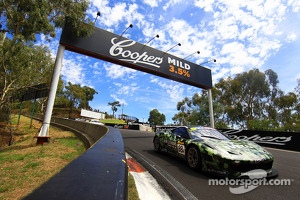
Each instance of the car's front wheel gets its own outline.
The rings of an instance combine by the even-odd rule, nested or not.
[[[201,157],[199,149],[195,146],[190,146],[192,147],[189,147],[187,151],[186,158],[188,164],[190,168],[195,169],[201,169]]]
[[[161,146],[160,147],[160,142],[158,137],[155,137],[153,142],[154,144],[154,151],[156,152],[160,152]]]

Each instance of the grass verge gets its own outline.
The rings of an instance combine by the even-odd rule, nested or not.
[[[139,200],[139,198],[138,191],[137,191],[135,183],[134,178],[129,172],[128,174],[128,199],[131,200]]]
[[[30,119],[26,117],[21,116],[20,122],[19,126],[15,125],[18,117],[14,116],[13,119],[13,145],[7,146],[3,141],[0,151],[0,199],[3,200],[20,199],[42,184],[58,172],[71,161],[83,153],[85,150],[83,143],[71,132],[67,131],[63,131],[54,127],[50,127],[50,142],[43,145],[36,145],[36,141],[35,137],[41,126],[40,122],[33,120],[31,128],[30,127]],[[0,137],[5,134],[5,132],[1,132]]]
[[[127,124],[124,120],[114,119],[104,119],[100,120],[101,123],[114,124],[118,124],[123,125]]]
[[[20,199],[35,189],[48,180],[57,173],[71,161],[83,153],[85,150],[83,143],[71,132],[62,130],[52,126],[50,126],[50,142],[46,143],[42,146],[36,146],[36,139],[35,137],[38,133],[41,123],[33,119],[32,124],[30,128],[30,119],[21,115],[20,123],[17,127],[17,116],[14,116],[12,121],[13,137],[13,145],[7,147],[9,136],[8,138],[9,133],[2,130],[0,130],[0,185],[0,200],[7,200]],[[133,200],[137,200],[139,199],[134,180],[130,172],[128,175],[128,199]]]

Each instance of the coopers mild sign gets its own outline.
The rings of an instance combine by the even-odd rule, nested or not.
[[[90,37],[84,38],[79,38],[75,39],[70,36],[70,29],[64,28],[61,38],[60,44],[64,45],[67,50],[83,54],[128,67],[180,82],[194,86],[206,89],[212,88],[211,70],[200,66],[167,53],[150,47],[123,37],[117,35],[99,28],[95,28],[94,32]]]
[[[129,40],[125,40],[117,42],[115,41],[119,38],[115,37],[111,40],[112,45],[109,51],[109,53],[111,56],[119,58],[119,60],[125,61],[131,63],[145,65],[152,67],[160,68],[160,66],[163,62],[163,58],[154,56],[148,55],[148,52],[133,52],[129,49],[132,47],[136,44],[136,42]]]

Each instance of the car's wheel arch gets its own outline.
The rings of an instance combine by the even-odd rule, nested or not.
[[[187,145],[186,148],[186,152],[185,153],[187,157],[188,150],[192,147],[194,147],[198,149],[199,151],[199,149],[196,144],[191,143]]]
[[[190,148],[195,148],[198,154],[198,158],[199,162],[197,167],[193,168],[195,169],[199,169],[197,168],[201,169],[202,167],[202,155],[199,148],[196,144],[191,144],[187,145],[186,149],[186,153],[185,157],[188,164],[189,165],[188,157],[188,153]]]

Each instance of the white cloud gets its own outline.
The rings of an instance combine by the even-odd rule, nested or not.
[[[231,64],[231,66],[242,66],[249,65],[253,66],[254,65],[253,60],[251,60],[248,53],[243,44],[237,42],[233,42],[224,45],[220,53],[223,57],[226,57],[226,62]]]
[[[162,91],[160,95],[161,95],[165,96],[168,100],[166,101],[169,103],[174,102],[172,103],[176,103],[184,98],[183,95],[184,91],[183,84],[173,81],[166,80],[157,78],[154,78],[152,75],[150,78],[150,82],[155,84],[159,87],[158,91]],[[155,96],[154,98],[156,98]]]
[[[115,32],[121,34],[123,30],[119,30],[123,28],[118,25],[123,22],[128,22],[127,26],[130,22],[131,22],[135,20],[141,20],[144,18],[141,14],[137,12],[138,6],[136,3],[131,4],[123,2],[118,2],[111,6],[109,1],[105,0],[106,1],[102,1],[96,0],[97,1],[92,1],[92,3],[93,7],[87,12],[94,16],[95,16],[97,11],[100,11],[101,15],[101,16],[97,21],[97,25],[98,23],[100,27],[107,26],[111,30],[115,30],[111,32]],[[114,28],[111,27],[114,26]]]
[[[213,10],[213,8],[214,0],[195,0],[194,3],[195,6],[200,8],[204,9],[205,12],[212,12]]]
[[[123,19],[127,14],[126,7],[128,6],[124,3],[119,3],[117,4],[113,7],[111,9],[109,13],[109,17],[106,19],[110,19],[106,21],[106,25],[109,26],[116,24],[123,20]]]
[[[135,77],[135,72],[137,71],[126,67],[123,67],[119,65],[114,64],[104,63],[103,66],[106,71],[106,76],[112,79],[119,79],[117,78],[124,79],[130,79]]]
[[[299,12],[300,10],[300,1],[298,0],[289,0],[288,3],[288,4],[292,9],[293,12]]]
[[[288,33],[288,35],[286,39],[287,42],[292,42],[296,40],[297,39],[297,35],[294,33]]]
[[[92,70],[92,72],[94,76],[93,76],[94,78],[99,80],[101,76],[102,74],[103,76],[103,68],[102,66],[98,66],[102,64],[102,62],[95,62],[96,63],[92,63],[90,66],[90,67]]]
[[[182,0],[168,0],[166,4],[165,3],[165,7],[164,5],[163,8],[165,11],[170,7],[180,3],[184,1]]]
[[[235,66],[230,69],[230,73],[234,75],[241,73],[245,71],[243,67],[239,66]]]
[[[126,32],[125,37],[144,43],[148,41],[158,33],[160,38],[156,38],[147,45],[162,51],[166,50],[179,42],[183,45],[173,48],[169,53],[182,58],[199,50],[201,55],[195,54],[187,59],[192,62],[201,63],[216,57],[218,63],[205,63],[212,71],[213,83],[217,83],[220,78],[225,78],[254,68],[267,69],[272,69],[279,74],[281,87],[290,89],[295,87],[294,81],[287,81],[299,76],[298,69],[297,50],[291,51],[290,47],[299,47],[299,38],[300,30],[299,22],[300,0],[241,0],[235,1],[221,0],[217,1],[211,0],[196,0],[192,1],[176,0],[164,1],[160,0],[122,1],[94,0],[89,11],[91,18],[95,17],[98,10],[102,14],[97,20],[96,26],[120,35],[129,24],[133,23],[133,28]],[[186,85],[180,83],[159,78],[151,75],[148,83],[147,75],[128,68],[108,63],[90,61],[88,65],[86,57],[70,59],[69,55],[64,62],[63,73],[67,80],[72,80],[77,83],[84,83],[89,82],[105,84],[110,81],[110,93],[105,96],[128,103],[128,107],[134,104],[143,104],[147,110],[157,108],[164,113],[176,113],[176,104],[186,96],[191,96],[196,89],[187,89]],[[52,55],[56,54],[59,39],[50,46]],[[269,67],[265,65],[275,59]],[[287,61],[282,64],[282,60]],[[282,69],[282,65],[287,67]]]
[[[183,46],[189,44],[197,32],[197,30],[196,30],[188,24],[185,20],[173,19],[173,20],[169,22],[165,28],[171,40],[181,42]],[[184,50],[182,49],[180,48],[180,50]]]
[[[150,80],[151,78],[150,82],[154,83],[158,83],[159,82],[159,78],[156,77],[155,79],[153,76],[150,76]]]
[[[124,84],[115,83],[115,84],[118,88],[118,90],[116,92],[117,94],[122,95],[131,96],[135,95],[135,91],[136,91],[141,87],[137,86],[137,83],[132,83],[124,85]]]
[[[87,85],[88,83],[89,82],[85,80],[85,73],[83,72],[84,70],[81,62],[79,62],[75,59],[65,59],[63,62],[63,66],[62,68],[61,75],[63,75],[63,79],[67,82],[70,82],[74,84],[82,84]]]
[[[50,51],[51,57],[52,58],[55,60],[57,52],[59,45],[59,39],[55,38],[51,38],[51,42],[48,42],[46,39],[45,35],[43,34],[41,34],[40,36],[36,36],[41,38],[35,43],[35,44],[39,46],[43,46],[47,47]],[[60,31],[57,32],[60,33]]]
[[[228,73],[230,72],[229,68],[221,68],[217,70],[215,70],[217,71],[213,70],[213,78],[212,76],[213,80],[213,83],[217,83],[219,79],[227,77],[229,75]]]
[[[176,103],[182,100],[183,98],[183,92],[184,90],[181,84],[172,84],[172,86],[167,88],[166,91],[170,98],[170,101]]]
[[[161,3],[161,0],[143,0],[143,2],[151,7],[157,7],[160,1]]]
[[[119,101],[120,104],[128,105],[125,99],[121,98],[120,98],[116,95],[114,94],[109,95],[116,101]]]

